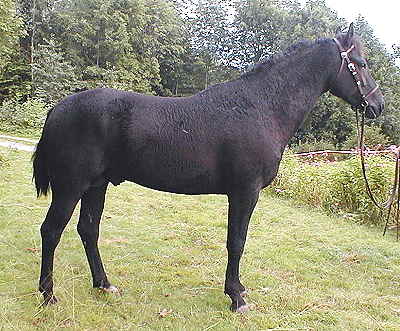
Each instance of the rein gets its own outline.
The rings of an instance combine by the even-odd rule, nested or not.
[[[373,194],[367,177],[366,170],[364,150],[364,137],[365,117],[365,113],[369,104],[367,99],[378,90],[379,86],[378,84],[365,95],[362,89],[362,75],[358,72],[356,67],[349,57],[349,53],[356,47],[353,45],[347,50],[344,49],[339,41],[335,38],[333,38],[340,51],[340,55],[342,60],[341,65],[336,77],[336,80],[343,70],[345,62],[356,84],[358,90],[361,96],[361,102],[359,106],[351,106],[355,111],[356,115],[358,138],[358,148],[360,157],[362,173],[365,183],[367,195],[373,203],[380,211],[382,215],[387,209],[387,213],[383,235],[385,235],[389,225],[390,218],[392,213],[393,205],[396,201],[395,213],[394,217],[396,222],[396,236],[398,241],[399,239],[400,199],[400,149],[397,149],[395,153],[396,157],[395,174],[390,196],[385,202],[379,203]],[[361,110],[361,122],[360,124],[359,115],[357,108]]]
[[[364,150],[364,135],[365,119],[364,112],[361,113],[361,123],[360,123],[358,114],[356,111],[356,116],[358,136],[358,148],[361,162],[362,174],[365,182],[366,190],[368,196],[376,207],[381,211],[381,215],[387,210],[383,235],[385,235],[389,225],[391,214],[392,216],[392,208],[394,203],[396,204],[394,217],[396,225],[396,237],[398,241],[400,236],[399,230],[400,208],[400,148],[393,152],[396,157],[395,170],[395,174],[392,187],[390,196],[385,202],[379,203],[373,194],[367,178],[366,171],[365,159]]]

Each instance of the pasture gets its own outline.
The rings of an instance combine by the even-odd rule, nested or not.
[[[40,262],[40,226],[48,207],[49,199],[36,199],[31,177],[30,154],[1,148],[0,165],[0,329],[9,330],[165,330],[400,330],[400,246],[392,232],[382,239],[381,228],[356,224],[344,218],[326,216],[323,212],[263,193],[250,223],[249,234],[241,266],[242,281],[249,291],[247,300],[253,309],[245,315],[229,312],[230,299],[222,294],[227,255],[225,246],[226,232],[227,202],[225,197],[216,195],[188,196],[163,193],[143,188],[131,183],[109,188],[101,226],[100,247],[109,279],[122,290],[122,296],[106,295],[91,288],[91,277],[82,245],[76,230],[78,209],[64,233],[55,258],[55,293],[61,301],[55,306],[41,307],[42,297],[37,290]]]

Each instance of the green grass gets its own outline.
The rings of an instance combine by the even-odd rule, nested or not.
[[[36,290],[40,261],[40,242],[39,229],[50,200],[42,199],[36,200],[31,178],[30,154],[0,149],[3,160],[0,164],[0,313],[0,329],[13,330],[216,330],[400,330],[400,246],[393,233],[382,238],[382,228],[358,225],[344,218],[329,217],[317,210],[263,194],[252,219],[241,271],[242,281],[249,289],[248,302],[253,305],[253,310],[246,314],[234,314],[229,311],[230,299],[222,294],[226,261],[225,239],[226,235],[226,198],[221,195],[185,196],[157,192],[129,183],[109,188],[102,226],[100,245],[103,258],[110,280],[123,291],[123,296],[105,295],[91,288],[91,278],[81,242],[76,232],[77,211],[65,231],[55,257],[55,290],[60,301],[56,306],[41,307],[41,297]],[[164,309],[166,317],[159,316]]]
[[[17,128],[10,126],[9,126],[5,123],[1,123],[0,126],[0,135],[4,135],[17,136],[23,138],[39,139],[41,135],[41,130],[36,128],[32,129],[22,128]]]

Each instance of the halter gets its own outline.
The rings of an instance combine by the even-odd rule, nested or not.
[[[378,84],[371,90],[366,94],[363,93],[361,80],[363,79],[362,75],[358,72],[355,64],[350,60],[349,53],[355,48],[354,44],[347,50],[345,50],[339,41],[335,38],[333,38],[340,51],[341,60],[341,65],[339,70],[336,76],[336,80],[337,80],[344,67],[346,61],[348,69],[352,75],[362,100],[359,106],[361,109],[365,111],[369,104],[367,99],[374,93],[378,90],[379,86]],[[355,108],[357,107],[352,107]]]

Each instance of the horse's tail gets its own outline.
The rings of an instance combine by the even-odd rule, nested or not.
[[[33,176],[32,180],[34,180],[36,188],[37,193],[37,197],[44,195],[46,196],[50,188],[50,180],[49,173],[47,165],[44,141],[44,129],[42,135],[40,139],[32,156],[33,168]],[[45,124],[46,125],[50,112],[51,113],[52,109],[48,112]]]

